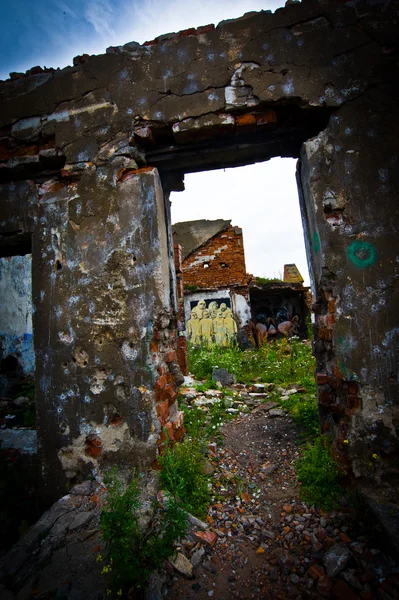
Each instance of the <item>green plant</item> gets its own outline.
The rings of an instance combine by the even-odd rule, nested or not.
[[[304,500],[310,503],[316,503],[322,508],[328,510],[336,507],[342,495],[342,489],[338,482],[338,471],[337,466],[331,455],[326,441],[323,436],[319,436],[312,442],[307,444],[302,456],[297,463],[296,467],[298,479],[302,486],[301,493]]]
[[[290,412],[296,422],[297,422],[304,427],[304,435],[307,439],[318,437],[320,428],[318,408],[316,394],[298,394],[291,394],[288,398],[283,400],[279,397],[277,400],[282,407]]]
[[[133,587],[138,595],[143,593],[151,573],[161,565],[163,561],[173,553],[175,541],[187,531],[187,519],[185,514],[173,499],[168,500],[165,510],[158,505],[154,506],[154,514],[149,526],[144,530],[140,527],[139,518],[139,513],[141,506],[138,481],[135,477],[127,487],[116,469],[106,474],[105,481],[108,489],[106,505],[100,517],[100,527],[103,539],[106,543],[106,553],[101,573],[107,575],[110,580],[110,593],[119,596],[125,596],[129,588]],[[100,555],[98,560],[102,561],[104,557]]]
[[[36,412],[35,403],[29,405],[24,409],[23,416],[23,426],[29,428],[35,428],[36,424]]]
[[[281,284],[282,280],[279,278],[273,278],[259,277],[255,277],[255,283],[260,286],[265,284],[275,282],[280,282]]]
[[[201,517],[206,513],[206,509],[210,501],[210,493],[208,485],[209,478],[202,472],[205,464],[205,454],[203,445],[199,442],[190,438],[186,438],[183,442],[176,444],[172,449],[168,443],[164,453],[159,459],[159,463],[161,468],[160,475],[160,484],[176,498],[179,500],[187,511]]]

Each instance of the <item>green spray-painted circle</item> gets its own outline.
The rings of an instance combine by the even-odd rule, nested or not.
[[[371,266],[375,263],[377,256],[377,251],[374,245],[369,242],[365,241],[355,240],[347,249],[347,254],[349,259],[356,267],[361,269],[366,268]]]
[[[320,251],[321,245],[320,238],[317,232],[315,231],[312,236],[312,245],[315,252],[317,253]]]

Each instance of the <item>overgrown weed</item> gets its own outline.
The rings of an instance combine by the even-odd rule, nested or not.
[[[342,496],[343,491],[338,481],[338,468],[330,453],[329,447],[326,440],[323,436],[319,435],[311,441],[307,443],[302,456],[296,464],[296,468],[298,479],[301,484],[301,490],[303,499],[310,504],[316,504],[326,510],[331,510],[337,506]]]
[[[184,512],[173,498],[169,499],[164,509],[158,505],[154,507],[154,514],[147,530],[142,530],[139,523],[141,504],[139,497],[140,490],[137,478],[133,477],[132,481],[127,487],[115,467],[111,472],[107,473],[104,481],[107,486],[107,503],[100,517],[100,526],[102,537],[106,544],[106,554],[103,558],[100,554],[97,560],[103,563],[101,573],[109,577],[110,587],[107,594],[117,597],[126,597],[128,590],[133,587],[137,598],[142,596],[151,573],[162,565],[163,561],[173,554],[176,541],[185,534],[187,527],[187,518]]]
[[[158,461],[160,466],[160,485],[165,489],[189,512],[199,517],[203,517],[210,502],[209,477],[204,474],[204,467],[206,460],[206,451],[204,445],[199,441],[188,437],[182,442],[177,444],[172,448],[167,443],[164,454],[160,456]]]

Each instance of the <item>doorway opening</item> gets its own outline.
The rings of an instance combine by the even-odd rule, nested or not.
[[[190,341],[196,343],[204,341],[223,344],[229,336],[245,348],[253,344],[260,346],[268,338],[296,335],[303,339],[307,337],[309,330],[311,296],[308,269],[295,176],[296,160],[276,158],[269,161],[248,166],[190,174],[185,177],[185,191],[170,194],[173,243],[180,250],[183,289],[182,294],[183,316],[180,311],[179,328],[184,329]],[[215,329],[219,310],[232,314],[233,320],[223,335],[215,335]],[[206,320],[213,319],[213,325],[203,323],[207,333],[193,340],[200,315],[194,315],[200,305],[205,311]]]

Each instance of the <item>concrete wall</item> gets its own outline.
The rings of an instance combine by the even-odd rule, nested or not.
[[[39,412],[39,437],[47,482],[59,491],[67,478],[124,457],[149,465],[162,438],[160,428],[181,432],[175,401],[179,376],[175,366],[175,301],[170,292],[172,249],[164,221],[169,209],[164,203],[157,172],[166,192],[182,188],[183,173],[252,163],[276,156],[301,156],[302,207],[313,276],[317,290],[315,342],[323,430],[332,432],[338,459],[357,476],[376,478],[392,476],[398,444],[396,406],[397,288],[396,229],[398,221],[396,192],[398,188],[397,105],[398,90],[397,45],[398,17],[394,2],[343,2],[305,0],[275,12],[250,13],[239,19],[164,36],[140,46],[134,43],[108,50],[105,56],[75,58],[74,66],[58,71],[35,69],[0,84],[0,252],[7,257],[7,245],[20,235],[33,235],[33,265],[34,329]],[[378,466],[368,456],[378,455]]]
[[[301,156],[301,176],[305,206],[304,214],[313,215],[307,222],[317,296],[315,305],[316,319],[314,343],[318,366],[319,398],[323,431],[331,433],[335,442],[335,453],[341,465],[359,477],[389,478],[396,472],[397,430],[399,419],[398,358],[399,324],[397,308],[399,304],[397,244],[398,237],[397,166],[399,158],[397,144],[389,144],[390,130],[398,128],[399,122],[390,99],[391,89],[386,87],[352,103],[336,112],[325,130],[305,144]],[[376,143],[376,136],[385,141],[382,146]]]
[[[33,375],[35,367],[35,358],[33,346],[32,323],[32,262],[31,255],[24,256],[14,256],[0,259],[0,321],[1,325],[0,334],[0,360],[12,355],[16,358],[24,375]]]

